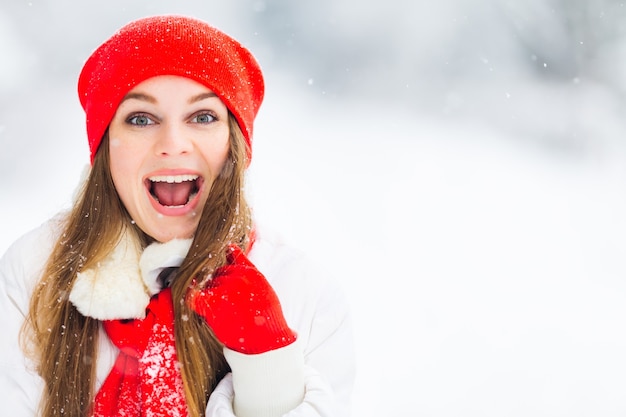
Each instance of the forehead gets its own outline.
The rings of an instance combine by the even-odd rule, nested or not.
[[[169,91],[170,90],[176,91],[181,93],[190,92],[194,92],[212,93],[212,96],[217,96],[209,88],[194,80],[185,77],[172,75],[163,75],[152,77],[134,86],[124,97],[125,98],[139,91],[151,91],[158,92],[161,90]]]

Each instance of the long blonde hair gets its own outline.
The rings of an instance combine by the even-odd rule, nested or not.
[[[95,394],[95,381],[98,339],[100,325],[98,320],[81,315],[69,300],[68,295],[79,271],[94,267],[110,253],[124,232],[134,235],[143,248],[153,240],[135,225],[119,198],[112,180],[109,167],[108,134],[104,139],[94,160],[93,167],[76,203],[65,220],[63,231],[58,239],[48,260],[41,279],[35,289],[22,333],[25,352],[32,357],[45,384],[40,404],[40,416],[45,417],[62,415],[86,416],[90,411]],[[203,416],[209,395],[229,369],[222,352],[222,346],[202,319],[193,312],[183,300],[188,289],[196,276],[209,274],[225,263],[225,247],[232,242],[247,250],[252,222],[250,211],[243,192],[245,174],[250,150],[234,117],[229,114],[230,148],[228,159],[211,189],[190,249],[172,285],[176,320],[175,327],[177,354],[180,362],[188,410],[191,416]]]

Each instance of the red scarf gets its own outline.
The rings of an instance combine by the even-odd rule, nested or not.
[[[187,417],[188,413],[183,388],[182,379],[175,349],[174,318],[171,289],[167,288],[152,298],[146,310],[146,319],[116,320],[103,321],[103,325],[110,339],[120,350],[115,364],[98,392],[94,401],[93,417],[107,417],[118,416],[139,417],[170,416]]]

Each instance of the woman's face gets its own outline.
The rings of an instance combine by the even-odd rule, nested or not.
[[[125,96],[109,126],[110,169],[115,186],[124,205],[137,225],[146,233],[158,241],[164,242],[176,238],[189,238],[193,236],[212,184],[220,172],[228,156],[229,140],[228,109],[211,90],[190,79],[174,76],[158,76],[140,83]]]

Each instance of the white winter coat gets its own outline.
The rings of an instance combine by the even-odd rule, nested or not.
[[[235,416],[233,409],[234,395],[236,391],[239,408],[254,407],[254,401],[269,398],[281,398],[281,375],[289,375],[289,369],[281,369],[281,358],[292,355],[304,355],[305,392],[304,400],[284,416],[288,417],[349,416],[350,398],[354,377],[354,355],[348,305],[341,289],[321,271],[315,268],[299,253],[265,235],[262,228],[248,257],[266,277],[279,297],[287,322],[298,334],[297,342],[284,348],[258,355],[245,355],[225,349],[225,354],[233,371],[218,386],[209,399],[206,416],[217,417]],[[18,335],[28,308],[30,296],[59,232],[58,220],[51,220],[17,240],[0,260],[0,405],[14,417],[35,417],[43,385],[42,381],[25,358],[19,346]],[[117,356],[117,351],[102,330],[97,362],[97,387],[103,383]]]

